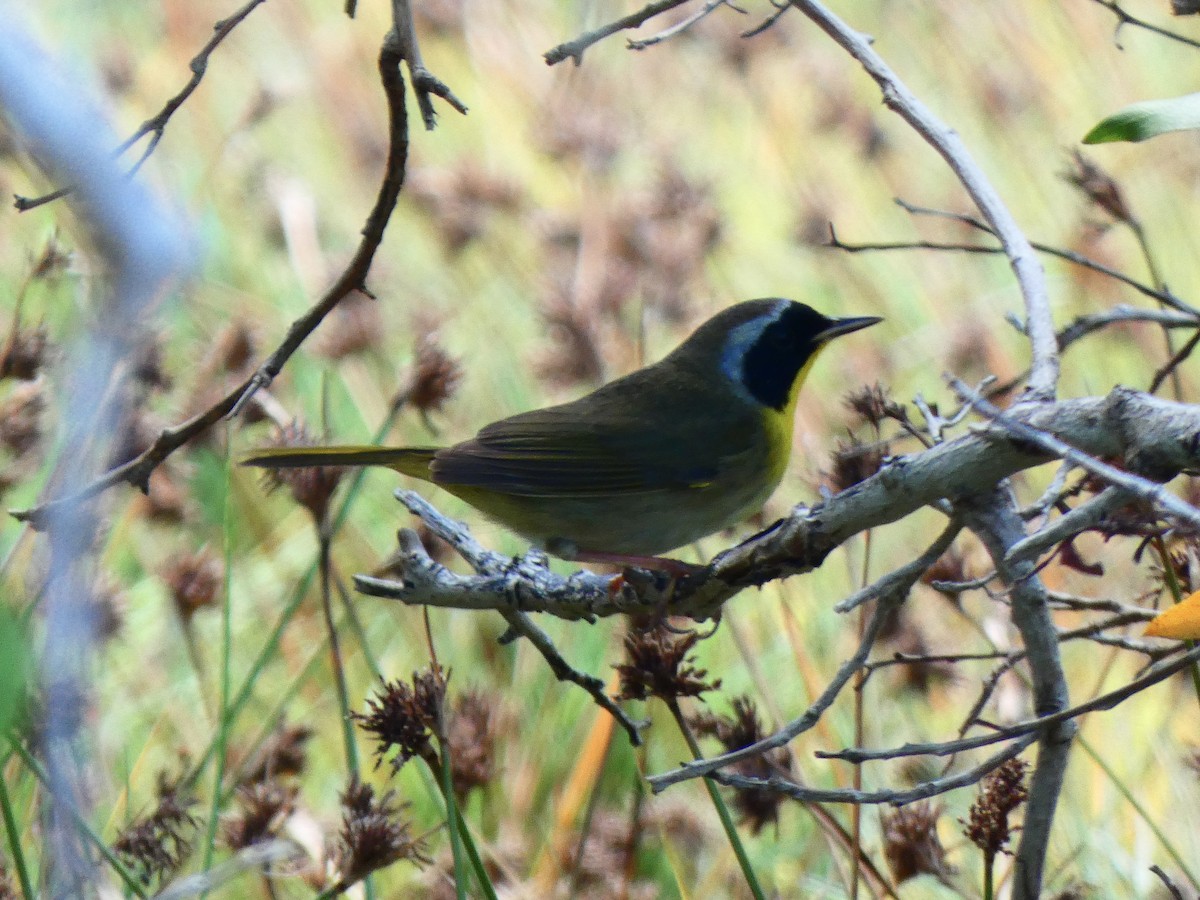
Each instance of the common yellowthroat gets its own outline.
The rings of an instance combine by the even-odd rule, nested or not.
[[[774,298],[741,302],[708,319],[665,359],[611,382],[578,400],[516,415],[487,425],[473,438],[446,448],[349,446],[262,449],[242,462],[267,468],[380,465],[435,484],[553,554],[568,560],[664,567],[657,555],[732,525],[761,508],[780,481],[790,455],[796,398],[812,363],[831,340],[880,322],[880,317],[829,318],[802,303]]]

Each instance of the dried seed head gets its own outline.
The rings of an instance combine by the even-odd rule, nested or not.
[[[162,341],[157,338],[147,338],[139,343],[134,352],[131,376],[144,391],[148,392],[169,390],[173,382],[164,365]]]
[[[866,423],[878,430],[883,421],[890,419],[900,422],[908,422],[908,415],[904,406],[891,399],[887,391],[877,382],[875,385],[863,388],[846,396],[845,401],[848,408]]]
[[[645,630],[632,630],[626,636],[624,642],[629,662],[615,666],[620,676],[620,689],[617,700],[660,698],[666,700],[689,696],[697,697],[720,686],[720,679],[710,683],[706,681],[707,671],[695,667],[689,655],[701,638],[695,631],[677,635],[661,624]]]
[[[275,837],[294,810],[298,788],[273,780],[240,786],[234,795],[238,811],[222,823],[222,835],[227,846],[233,850],[240,850]]]
[[[462,370],[458,361],[445,352],[433,335],[427,334],[418,339],[416,350],[416,359],[409,383],[398,397],[406,403],[426,415],[432,412],[440,412],[457,390],[462,379]]]
[[[869,478],[878,472],[882,467],[889,448],[885,442],[863,443],[855,435],[851,434],[848,441],[839,441],[833,459],[833,467],[824,477],[829,488],[836,493],[843,491]]]
[[[495,765],[495,747],[499,715],[494,699],[481,692],[474,691],[461,694],[454,703],[449,723],[447,740],[450,753],[453,787],[461,803],[473,788],[487,786],[493,780]]]
[[[538,374],[554,384],[597,383],[603,379],[605,370],[604,358],[601,348],[599,324],[594,312],[575,304],[568,291],[555,289],[541,304],[541,314],[547,325],[554,347],[538,362]]]
[[[979,795],[970,808],[968,821],[964,823],[964,835],[985,853],[985,858],[990,859],[1004,850],[1011,836],[1011,827],[1008,820],[1009,815],[1026,800],[1028,792],[1024,785],[1024,778],[1028,765],[1020,759],[1012,759],[1003,763],[983,780]]]
[[[365,293],[355,292],[346,297],[337,306],[328,318],[316,347],[317,351],[324,356],[335,360],[376,349],[385,331],[379,302]]]
[[[517,211],[521,205],[521,190],[518,185],[486,171],[475,162],[467,162],[454,168],[423,168],[411,173],[406,188],[409,196],[430,215],[448,253],[457,254],[484,235],[497,213]]]
[[[945,850],[937,834],[937,822],[942,812],[941,806],[924,800],[881,813],[885,860],[896,882],[900,883],[922,874],[930,874],[944,882],[952,872],[945,859]]]
[[[689,720],[697,734],[712,736],[719,740],[728,753],[756,743],[766,736],[758,716],[756,706],[750,697],[743,695],[732,700],[732,717],[704,713]],[[766,826],[777,822],[780,808],[785,797],[782,793],[765,788],[736,788],[734,803],[745,821],[756,834]],[[733,768],[738,774],[764,779],[788,770],[792,759],[786,748],[776,749],[735,764]]]
[[[282,722],[262,745],[240,779],[241,785],[247,785],[301,775],[307,764],[306,745],[314,734],[314,730],[304,725],[292,725]]]
[[[1108,173],[1077,150],[1072,152],[1071,167],[1062,175],[1063,179],[1080,191],[1089,202],[1103,210],[1114,219],[1125,224],[1136,226],[1137,221],[1128,205],[1118,184]]]
[[[284,487],[288,489],[296,503],[308,510],[317,522],[323,521],[333,494],[341,480],[344,470],[338,467],[320,466],[308,466],[295,468],[267,469],[264,473],[264,482],[269,490]],[[272,445],[278,447],[310,447],[318,445],[302,424],[294,421],[289,425],[279,430]]]
[[[185,621],[190,620],[198,610],[215,605],[223,583],[224,571],[222,562],[205,547],[195,553],[181,555],[172,560],[161,576],[170,591],[179,615]]]
[[[378,745],[376,749],[377,767],[392,748],[397,750],[391,761],[393,775],[411,758],[419,757],[432,765],[437,766],[437,754],[433,744],[434,730],[440,717],[446,683],[439,669],[431,669],[424,672],[414,672],[412,686],[401,681],[385,682],[374,697],[366,699],[368,711],[364,713],[351,712],[351,716],[361,728],[374,736]]]
[[[343,822],[332,856],[339,873],[338,887],[341,891],[375,871],[405,858],[420,867],[430,863],[423,840],[410,836],[410,824],[399,820],[398,815],[404,807],[394,802],[394,792],[390,791],[377,799],[371,786],[352,781],[342,796]]]
[[[600,808],[592,815],[589,831],[562,845],[561,868],[570,872],[574,893],[557,895],[564,896],[596,898],[643,897],[643,884],[636,882],[631,885],[627,874],[635,870],[633,858],[637,852],[638,836],[644,831],[641,822],[628,811],[612,808]],[[650,897],[659,896],[656,890]]]
[[[42,440],[41,417],[46,407],[42,382],[36,381],[17,385],[0,404],[0,444],[19,458],[23,458],[28,454],[32,455]]]
[[[28,328],[14,326],[0,352],[0,379],[11,378],[27,381],[34,380],[45,361],[48,344],[47,330],[43,324]]]
[[[142,884],[149,885],[156,880],[160,884],[175,874],[190,855],[198,822],[189,811],[195,800],[176,793],[174,788],[165,784],[160,776],[160,799],[154,812],[123,830],[112,846],[113,851],[131,868]]]

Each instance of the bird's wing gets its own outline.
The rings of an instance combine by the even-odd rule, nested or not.
[[[571,404],[526,413],[488,425],[473,439],[438,452],[431,466],[434,483],[478,487],[521,496],[592,496],[701,488],[713,481],[724,467],[751,450],[749,434],[716,436],[705,422],[656,421],[625,404],[598,404],[594,401],[584,408]]]

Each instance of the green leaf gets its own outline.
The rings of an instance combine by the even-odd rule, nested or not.
[[[1200,128],[1200,92],[1179,97],[1141,102],[1128,106],[1105,118],[1092,128],[1083,139],[1084,144],[1093,144],[1120,141],[1138,142],[1167,132]]]

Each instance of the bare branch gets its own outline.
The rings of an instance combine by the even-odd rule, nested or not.
[[[417,38],[411,0],[392,0],[394,32],[396,36],[400,55],[408,64],[414,90],[425,129],[431,131],[436,127],[436,112],[431,98],[439,97],[461,114],[466,115],[468,110],[447,85],[431,73],[424,64]]]
[[[168,101],[156,115],[147,120],[129,137],[116,148],[114,155],[119,156],[147,135],[152,135],[148,145],[126,174],[131,176],[137,173],[157,147],[171,118],[199,86],[206,73],[209,58],[215,50],[257,6],[261,5],[266,0],[251,0],[232,15],[215,23],[213,27],[214,34],[189,64],[192,76],[182,89]],[[76,188],[67,186],[35,198],[27,198],[17,195],[14,206],[23,212],[56,200],[72,192]]]
[[[863,791],[850,788],[840,789],[828,789],[810,788],[780,777],[766,779],[721,772],[714,773],[710,777],[727,786],[744,789],[770,790],[806,802],[848,803],[858,805],[889,804],[899,806],[975,784],[984,776],[1006,761],[1017,756],[1035,741],[1036,736],[1026,735],[1015,740],[1012,744],[975,766],[955,774],[923,782],[907,789],[886,789],[875,791]],[[650,779],[656,791],[660,788]]]
[[[1129,495],[1114,487],[1106,489],[1094,498],[1063,515],[1052,524],[1020,540],[1009,550],[1008,562],[1013,563],[1034,558],[1064,540],[1101,524],[1108,514],[1129,502]]]
[[[474,539],[464,525],[446,518],[416,493],[408,491],[398,491],[397,496],[412,513],[419,516],[435,535],[446,541],[482,576],[504,580],[513,578],[514,570],[523,568],[535,572],[549,571],[546,556],[534,551],[519,561],[487,550]],[[559,652],[550,639],[517,604],[497,609],[505,619],[511,631],[500,639],[506,642],[518,636],[527,638],[547,662],[558,679],[579,685],[624,728],[635,746],[641,744],[640,729],[645,725],[633,722],[607,694],[602,680],[575,670]],[[415,533],[404,529],[399,536],[407,577],[410,567],[426,573],[439,566],[428,557]]]
[[[655,0],[636,12],[582,34],[572,40],[559,45],[544,53],[543,57],[547,64],[552,66],[567,59],[573,59],[577,66],[582,64],[584,52],[598,42],[620,31],[639,27],[648,20],[685,3],[688,0]]]
[[[1083,469],[1130,494],[1153,504],[1195,528],[1200,528],[1200,511],[1170,492],[1163,485],[1103,462],[1047,432],[1042,431],[1003,412],[983,398],[975,391],[956,379],[951,379],[951,385],[957,393],[1000,426],[1007,429],[1020,439],[1032,443],[1046,451]]]
[[[71,496],[12,514],[19,520],[28,522],[36,529],[43,529],[55,511],[91,498],[120,483],[126,483],[147,492],[151,473],[171,454],[227,416],[235,415],[252,397],[258,389],[269,384],[299,347],[338,303],[353,292],[365,290],[366,278],[405,179],[408,145],[407,115],[403,80],[399,67],[400,59],[394,45],[386,40],[379,56],[379,69],[389,109],[389,150],[379,194],[363,229],[363,238],[354,256],[341,275],[320,300],[300,319],[291,325],[283,341],[252,376],[208,409],[175,427],[163,429],[147,450],[89,483]]]
[[[881,750],[855,748],[832,752],[817,751],[815,755],[820,758],[835,758],[855,763],[877,760],[888,760],[911,756],[947,756],[1004,742],[1017,737],[1033,734],[1047,726],[1074,719],[1092,712],[1111,709],[1130,698],[1184,670],[1200,659],[1200,645],[1169,662],[1163,662],[1151,667],[1144,675],[1115,690],[1054,714],[1023,721],[997,730],[992,733],[953,741],[930,743],[910,743],[897,747]]]
[[[1119,37],[1120,30],[1126,25],[1133,25],[1168,39],[1193,47],[1200,48],[1200,42],[1177,33],[1137,18],[1126,12],[1116,0],[1094,0],[1092,1],[1112,12],[1117,17],[1117,23],[1114,33],[1114,41],[1120,48]]]
[[[728,6],[738,12],[742,13],[746,12],[740,9],[730,0],[706,0],[703,6],[693,14],[659,33],[648,38],[639,40],[629,39],[626,48],[639,51],[669,39],[681,33],[694,25],[722,6]]]
[[[863,66],[880,87],[885,104],[908,122],[947,162],[995,232],[1009,259],[1023,296],[1032,355],[1030,381],[1031,393],[1039,399],[1052,399],[1056,391],[1059,365],[1058,352],[1044,274],[1031,246],[1002,200],[955,131],[941,123],[933,114],[903,83],[871,46],[869,39],[853,30],[817,0],[792,0],[792,4],[811,19]]]
[[[672,585],[643,579],[611,592],[609,578],[582,571],[567,578],[523,560],[508,576],[460,576],[438,567],[423,571],[418,565],[400,582],[358,577],[359,590],[409,603],[468,609],[517,608],[526,612],[546,612],[572,620],[663,608],[671,614],[702,620],[716,615],[723,603],[745,588],[813,570],[836,547],[862,531],[900,520],[917,509],[978,491],[981,485],[995,484],[1015,473],[1055,459],[1053,453],[997,424],[914,453],[890,459],[876,475],[814,507],[798,506],[791,515],[714,558],[707,568]],[[1021,403],[1003,415],[1095,457],[1119,458],[1162,475],[1200,466],[1200,409],[1118,387],[1108,397],[1072,399],[1051,403]]]

